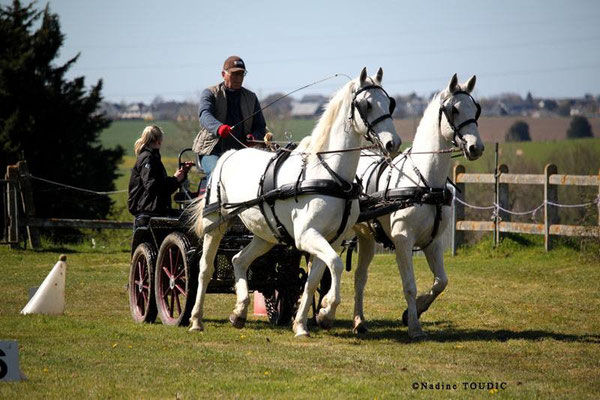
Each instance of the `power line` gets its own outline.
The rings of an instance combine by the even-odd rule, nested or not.
[[[457,54],[480,51],[495,51],[502,49],[526,48],[544,46],[571,45],[575,43],[580,44],[586,42],[591,42],[600,40],[600,36],[592,37],[581,37],[569,38],[565,40],[548,40],[523,43],[500,45],[491,46],[487,44],[482,46],[472,46],[460,48],[447,47],[440,49],[433,49],[419,50],[382,54],[380,52],[374,53],[366,53],[359,55],[354,54],[345,56],[317,57],[303,57],[283,59],[276,59],[254,62],[255,65],[274,65],[295,63],[312,62],[316,60],[351,60],[360,59],[368,57],[391,58],[412,56],[417,55],[438,55],[450,53]],[[208,68],[215,69],[215,63],[192,62],[183,64],[157,64],[143,65],[139,64],[128,66],[115,66],[73,67],[73,72],[80,71],[132,70],[150,70],[183,69],[191,68],[198,69]]]
[[[600,64],[593,64],[589,65],[583,65],[548,68],[529,69],[506,71],[478,72],[476,76],[488,78],[512,76],[525,75],[530,75],[542,73],[561,72],[594,69],[600,70]],[[429,77],[419,77],[391,80],[385,80],[385,84],[388,85],[414,83],[437,83],[448,79],[448,75],[443,76]],[[105,93],[104,96],[115,97],[128,97],[151,96],[157,95],[156,91],[152,92],[124,93]],[[193,96],[198,95],[199,90],[191,91],[177,91],[161,92],[160,96],[171,95]],[[281,87],[261,87],[260,90],[272,92],[287,90],[296,86],[285,86]],[[321,86],[323,88],[337,88],[338,86],[328,84]]]

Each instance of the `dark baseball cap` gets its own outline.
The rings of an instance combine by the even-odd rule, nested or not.
[[[237,56],[229,56],[225,61],[223,66],[223,70],[231,72],[241,71],[245,71],[246,70],[244,61],[239,57]]]

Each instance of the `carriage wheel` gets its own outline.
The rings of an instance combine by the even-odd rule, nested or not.
[[[176,232],[167,236],[160,247],[158,255],[155,282],[156,304],[162,324],[179,326],[188,324],[191,311],[194,305],[197,285],[197,270],[192,271],[192,267],[187,253],[191,247],[189,241],[183,234]]]
[[[298,296],[285,289],[280,290],[274,289],[270,295],[265,294],[265,306],[269,320],[273,324],[279,326],[288,325],[297,310],[297,304]]]
[[[139,323],[143,322],[147,323],[151,323],[156,320],[157,312],[154,289],[154,270],[156,257],[155,252],[151,245],[147,243],[143,243],[138,245],[133,254],[130,268],[129,281],[129,301],[131,314],[135,322]]]

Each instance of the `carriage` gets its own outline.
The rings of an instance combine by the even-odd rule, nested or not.
[[[185,209],[195,195],[183,184],[175,196],[175,202],[180,206],[181,216],[151,217],[147,225],[136,229],[133,235],[131,264],[128,285],[130,311],[135,322],[153,323],[158,316],[164,325],[187,326],[195,302],[198,279],[198,264],[202,249],[202,242],[188,227]],[[279,245],[252,263],[248,273],[249,290],[258,291],[263,295],[268,319],[273,325],[288,325],[294,315],[308,274],[301,264],[303,253],[289,246]],[[215,264],[215,271],[207,288],[207,293],[235,293],[235,280],[231,258],[251,241],[252,235],[240,221],[236,221],[228,231],[220,245]],[[325,273],[317,293],[321,298],[330,287],[330,275]],[[179,155],[179,165],[182,166],[182,156],[192,149],[185,149]]]

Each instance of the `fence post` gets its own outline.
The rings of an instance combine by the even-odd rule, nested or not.
[[[7,168],[5,177],[7,181],[12,182],[12,185],[7,183],[6,205],[7,203],[7,221],[4,222],[7,224],[7,240],[10,244],[10,248],[14,249],[19,247],[19,227],[18,216],[19,212],[18,207],[18,191],[19,193],[18,168],[14,165],[9,165]]]
[[[550,225],[558,223],[558,215],[556,207],[548,204],[548,202],[557,202],[558,198],[557,193],[558,193],[556,185],[550,185],[550,176],[557,173],[557,166],[553,164],[546,164],[544,171],[545,178],[544,181],[544,221],[545,229],[544,233],[545,237],[545,250],[547,251],[551,250],[552,246],[550,232]]]
[[[17,164],[19,171],[19,183],[25,217],[25,223],[27,234],[31,248],[34,249],[41,247],[41,242],[38,228],[30,227],[28,224],[29,219],[35,217],[35,209],[33,197],[33,191],[28,166],[26,161],[19,161]]]
[[[464,209],[464,205],[455,200],[454,202],[452,221],[453,226],[452,229],[452,256],[456,255],[457,250],[464,242],[464,231],[457,231],[456,227],[458,220],[464,220],[465,214]],[[457,188],[455,193],[457,198],[463,200],[465,196],[465,183],[458,183],[457,176],[462,173],[465,173],[466,169],[462,164],[458,164],[454,166],[453,173],[453,180]]]
[[[509,172],[508,166],[502,163],[498,168],[498,176],[496,179],[497,184],[497,188],[496,193],[497,197],[495,200],[498,205],[503,208],[508,209],[509,205],[509,192],[507,183],[500,183],[500,176]],[[495,221],[495,226],[496,244],[499,244],[501,239],[500,222],[505,221],[510,221],[510,214],[507,213],[501,210],[497,209],[497,215]]]

